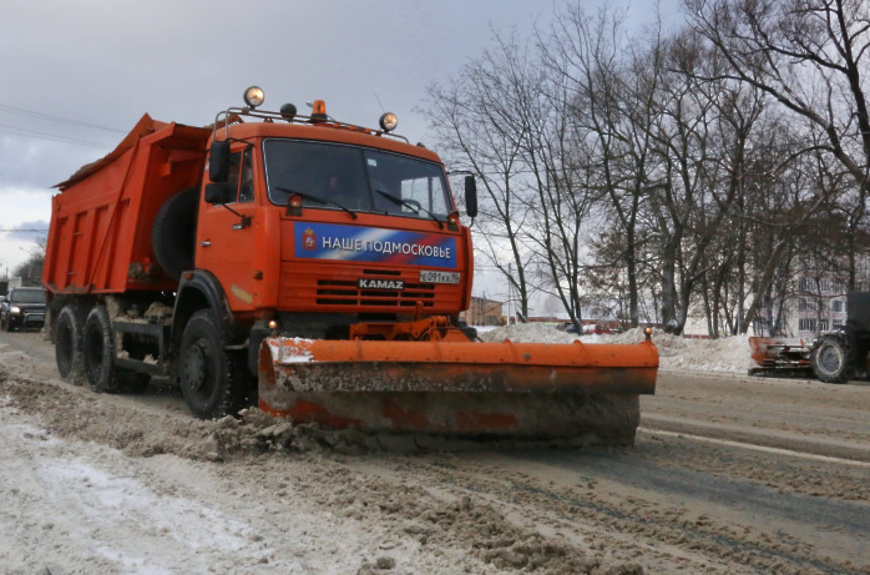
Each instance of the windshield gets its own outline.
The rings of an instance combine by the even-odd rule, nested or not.
[[[290,194],[297,193],[303,197],[303,205],[324,208],[344,208],[356,211],[397,214],[413,217],[443,220],[453,209],[441,167],[435,163],[396,154],[365,148],[326,143],[280,139],[269,139],[264,142],[264,155],[269,198],[276,205],[286,205]]]
[[[45,303],[45,291],[40,289],[28,290],[19,290],[21,289],[12,291],[10,301],[13,303],[25,304],[38,303]]]

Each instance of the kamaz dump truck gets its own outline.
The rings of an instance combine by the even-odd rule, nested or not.
[[[219,112],[209,128],[159,122],[145,115],[114,151],[59,184],[53,203],[43,280],[49,294],[49,324],[61,377],[87,381],[96,392],[141,392],[153,375],[177,382],[191,411],[200,418],[221,418],[255,402],[267,413],[336,428],[475,436],[547,438],[594,434],[607,443],[631,443],[639,420],[639,395],[654,392],[659,355],[650,338],[628,345],[484,343],[458,317],[469,305],[473,275],[471,233],[457,211],[444,167],[435,153],[394,134],[396,116],[385,113],[377,130],[336,121],[318,100],[307,117],[289,103],[276,112],[262,110],[263,92],[255,86],[245,93],[246,105]],[[464,176],[466,216],[476,216],[477,197],[474,177]]]

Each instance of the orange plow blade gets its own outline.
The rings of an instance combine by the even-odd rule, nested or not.
[[[748,371],[750,375],[774,375],[778,374],[787,375],[811,371],[811,352],[813,343],[813,339],[795,338],[767,337],[749,337],[750,353],[755,365]]]
[[[275,337],[266,339],[260,349],[259,399],[262,410],[300,422],[315,422],[334,428],[351,428],[374,432],[403,432],[533,439],[562,438],[594,434],[608,443],[632,443],[639,418],[639,394],[654,394],[658,362],[657,348],[649,341],[631,345],[586,344],[487,343],[440,341],[361,341],[305,340]]]

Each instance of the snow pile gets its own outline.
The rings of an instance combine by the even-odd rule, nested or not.
[[[654,333],[653,340],[659,349],[660,359],[660,366],[664,369],[682,369],[737,373],[746,374],[752,365],[748,336],[744,335],[732,336],[715,339],[692,339],[660,333]]]
[[[654,331],[652,338],[659,351],[661,369],[669,370],[674,369],[725,372],[745,374],[751,366],[750,348],[747,335],[720,338],[715,340],[688,338],[666,334],[660,331]],[[585,344],[628,344],[641,342],[645,337],[641,329],[637,328],[620,334],[606,335],[589,334],[581,337],[561,331],[550,325],[544,324],[516,324],[478,333],[483,341],[496,342],[507,339],[519,343],[570,343],[578,339]]]

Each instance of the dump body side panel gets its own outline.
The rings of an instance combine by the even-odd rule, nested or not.
[[[165,200],[180,190],[197,186],[202,176],[206,142],[211,133],[208,129],[171,124],[137,140],[102,166],[84,177],[60,185],[62,191],[53,198],[51,223],[47,246],[43,282],[52,293],[120,293],[130,290],[172,290],[177,284],[163,273],[156,261],[151,243],[151,231],[155,216]]]

